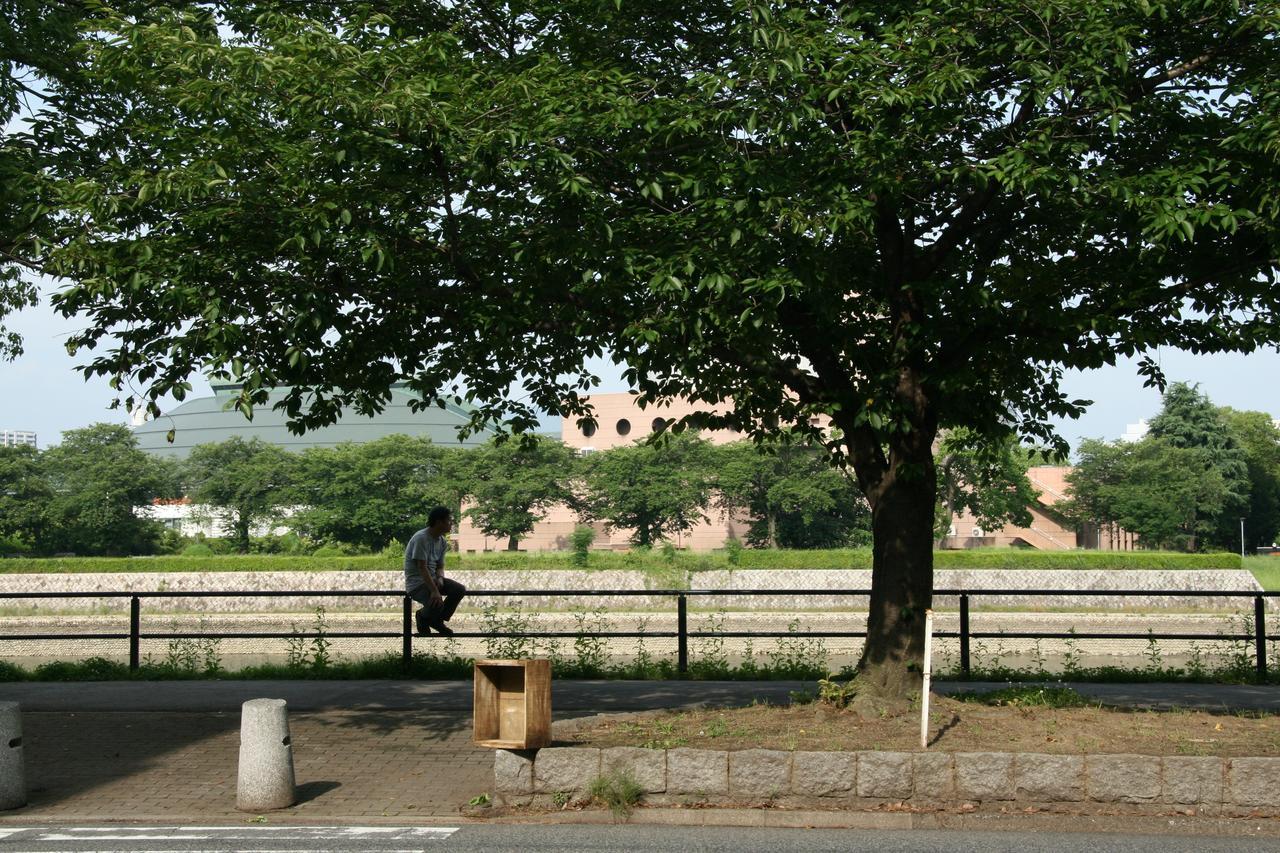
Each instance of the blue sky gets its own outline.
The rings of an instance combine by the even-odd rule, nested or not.
[[[12,363],[0,363],[0,412],[0,429],[35,429],[41,448],[57,442],[63,430],[85,426],[96,421],[127,422],[125,413],[108,409],[114,396],[104,379],[85,380],[74,368],[80,359],[68,356],[63,343],[76,324],[58,317],[46,303],[9,318],[5,323],[25,337],[25,354]],[[1267,412],[1280,418],[1280,353],[1273,349],[1246,355],[1230,354],[1198,355],[1166,348],[1157,354],[1169,380],[1196,383],[1216,404]],[[1056,424],[1061,434],[1076,448],[1082,438],[1116,439],[1127,425],[1157,413],[1161,402],[1156,390],[1143,387],[1132,360],[1122,360],[1116,367],[1069,375],[1063,385],[1068,397],[1095,400],[1082,419]],[[615,368],[606,362],[591,364],[603,381],[601,392],[627,391]],[[207,390],[207,384],[196,382],[197,392]]]

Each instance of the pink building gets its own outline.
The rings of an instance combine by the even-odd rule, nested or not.
[[[597,427],[584,432],[574,421],[561,421],[561,440],[581,455],[634,443],[647,436],[664,424],[704,408],[684,401],[669,406],[641,409],[636,403],[636,397],[630,393],[594,394],[589,400],[596,414]],[[674,540],[675,547],[703,551],[722,547],[727,538],[745,538],[747,522],[729,516],[714,508],[708,508],[705,513],[709,519]],[[568,507],[561,505],[552,508],[529,536],[520,541],[520,551],[568,550],[570,533],[581,523]],[[487,537],[465,516],[460,522],[456,539],[461,552],[475,552],[506,549],[506,538]],[[596,523],[595,549],[624,550],[630,547],[632,531],[621,529],[607,531],[602,523]],[[735,431],[712,431],[703,435],[715,444],[729,443],[743,437]]]
[[[1072,470],[1070,466],[1036,466],[1028,469],[1028,479],[1040,495],[1029,507],[1033,520],[1029,527],[1006,526],[996,530],[984,530],[967,510],[955,518],[949,535],[943,538],[941,546],[947,549],[963,549],[981,547],[1029,547],[1041,550],[1067,550],[1079,548],[1103,550],[1132,550],[1136,547],[1134,535],[1113,525],[1102,526],[1088,525],[1080,531],[1053,508],[1067,497],[1066,475]]]
[[[955,518],[950,534],[941,543],[945,549],[1003,546],[1031,547],[1041,550],[1068,550],[1078,548],[1109,550],[1130,550],[1136,547],[1132,535],[1120,529],[1089,527],[1079,532],[1053,509],[1055,504],[1065,499],[1067,466],[1041,466],[1030,468],[1028,475],[1041,497],[1029,507],[1034,520],[1028,528],[1006,527],[999,530],[983,530],[967,512]],[[683,401],[661,408],[640,409],[631,393],[599,394],[589,398],[596,413],[598,426],[585,432],[572,421],[562,421],[561,438],[565,444],[583,454],[611,449],[643,439],[663,424],[699,410],[700,406]],[[706,520],[675,540],[676,547],[704,551],[722,547],[728,538],[745,539],[748,521],[709,507]],[[570,546],[570,535],[580,522],[569,508],[562,505],[553,507],[519,547],[524,551],[567,550]],[[461,552],[504,551],[507,539],[487,537],[465,516],[460,522],[456,540]],[[602,523],[596,523],[595,549],[626,550],[630,545],[633,531],[621,529],[607,531]],[[704,434],[714,444],[730,443],[743,437],[739,432],[724,430]]]

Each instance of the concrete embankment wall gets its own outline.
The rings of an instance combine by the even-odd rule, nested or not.
[[[136,593],[141,592],[244,592],[243,596],[151,598],[144,605],[149,612],[306,612],[320,605],[333,612],[376,612],[401,608],[397,596],[315,596],[311,592],[365,590],[393,593],[403,587],[403,575],[397,571],[351,571],[347,572],[230,572],[25,574],[0,575],[0,592]],[[973,606],[992,607],[1185,610],[1189,609],[1236,610],[1250,603],[1237,597],[1163,596],[1130,597],[1105,594],[1117,590],[1242,592],[1262,590],[1256,579],[1247,570],[940,570],[935,573],[935,588],[1005,590],[1009,592],[976,597]],[[469,571],[461,570],[450,574],[471,589],[548,591],[645,590],[659,586],[652,576],[636,571]],[[689,590],[838,590],[871,588],[870,570],[751,570],[695,572],[686,580]],[[484,602],[507,608],[517,602],[528,609],[551,610],[584,607],[612,610],[670,610],[670,596],[640,595],[596,596],[537,595],[488,598]],[[128,598],[89,598],[74,602],[27,599],[6,602],[11,607],[51,609],[88,608],[100,613],[127,612]],[[690,604],[698,608],[777,610],[780,603],[772,596],[698,595]],[[867,597],[832,594],[788,598],[786,610],[864,609]],[[1018,591],[1031,589],[1089,591],[1099,595],[1028,596]],[[957,607],[956,596],[937,596],[934,604],[940,608]],[[299,594],[276,597],[252,595],[260,591],[295,591]]]

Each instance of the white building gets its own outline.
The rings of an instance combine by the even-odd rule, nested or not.
[[[36,433],[32,431],[18,430],[6,430],[0,430],[0,446],[9,447],[29,446],[34,448],[38,446]]]
[[[1124,433],[1121,435],[1119,441],[1127,443],[1136,443],[1145,437],[1149,431],[1149,422],[1145,419],[1141,419],[1135,424],[1128,424]]]
[[[134,507],[135,515],[157,521],[164,527],[178,532],[182,537],[193,538],[199,536],[213,538],[226,537],[228,514],[209,506],[192,503],[187,497],[175,500],[158,499],[148,506]],[[280,517],[262,521],[252,527],[250,535],[254,537],[279,536],[289,532],[290,528],[285,524],[285,520],[297,512],[298,507],[284,507],[279,509]]]

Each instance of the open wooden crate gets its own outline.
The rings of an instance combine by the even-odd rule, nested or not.
[[[549,746],[551,741],[551,679],[550,660],[479,660],[475,662],[473,703],[475,744],[484,747],[507,749],[533,749]]]

